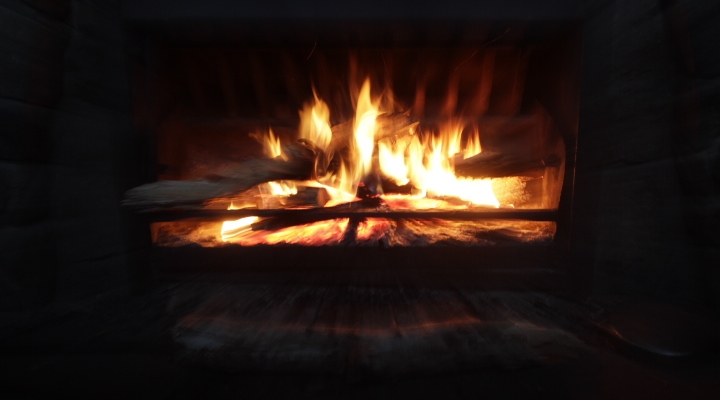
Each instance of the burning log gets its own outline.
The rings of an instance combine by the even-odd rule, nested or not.
[[[269,217],[252,224],[252,230],[277,230],[287,227],[300,225],[330,219],[334,219],[334,213],[356,213],[366,211],[376,211],[382,204],[381,198],[367,198],[362,200],[345,203],[330,207],[305,210],[297,210],[297,213],[286,213]]]
[[[123,202],[124,206],[141,209],[161,207],[192,206],[198,207],[210,199],[230,196],[247,190],[259,184],[271,181],[282,180],[309,180],[313,172],[315,160],[321,151],[307,141],[300,140],[283,148],[285,157],[249,159],[219,173],[202,179],[186,181],[160,181],[140,186],[126,192]]]
[[[407,135],[418,125],[418,122],[411,119],[409,110],[404,112],[379,115],[376,119],[376,124],[377,130],[375,133],[375,142],[383,139],[393,137],[399,137]],[[349,146],[353,139],[354,131],[354,121],[350,120],[331,127],[333,137],[328,148],[329,152],[342,150]]]
[[[525,176],[542,175],[546,167],[559,167],[562,162],[560,157],[556,155],[550,155],[541,159],[534,159],[530,160],[518,158],[508,154],[489,152],[484,152],[475,156],[464,159],[458,157],[455,161],[455,171],[459,176],[463,176],[476,178],[493,177],[514,176],[521,175]]]
[[[336,125],[331,128],[332,132],[332,139],[324,154],[321,154],[316,165],[316,175],[324,175],[327,171],[336,169],[339,166],[333,163],[337,161],[336,155],[346,153],[349,149],[354,137],[354,121],[350,120]],[[403,112],[388,114],[382,114],[376,118],[376,130],[374,136],[375,143],[384,139],[397,138],[413,134],[419,122],[413,120],[410,116],[410,110]]]
[[[393,136],[400,135],[404,135],[408,133],[410,128],[417,126],[417,122],[413,121],[409,111],[386,114],[381,114],[376,119],[377,130],[375,134],[375,141]],[[352,139],[354,134],[354,121],[350,120],[336,125],[332,127],[333,138],[329,147],[342,148],[343,144],[347,145]]]
[[[284,180],[303,180],[310,179],[314,173],[323,173],[324,167],[315,172],[316,165],[328,162],[325,153],[308,140],[301,140],[283,148],[285,157],[249,159],[214,175],[201,179],[186,181],[161,181],[140,186],[127,192],[122,203],[125,206],[140,209],[146,209],[158,207],[184,207],[197,208],[210,200],[234,195],[246,191],[259,184],[271,181]],[[419,124],[411,120],[409,112],[378,116],[376,140],[407,135]],[[331,154],[346,150],[352,141],[353,129],[353,121],[348,121],[332,127],[333,137],[327,152]]]

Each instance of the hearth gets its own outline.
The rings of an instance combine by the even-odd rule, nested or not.
[[[563,276],[567,270],[567,249],[570,238],[579,92],[581,28],[574,22],[352,20],[348,21],[267,21],[206,25],[195,23],[139,28],[142,70],[134,76],[136,114],[146,117],[137,126],[153,138],[148,164],[158,181],[128,191],[123,203],[148,217],[158,266],[166,270],[201,269],[346,268],[457,268],[495,274],[521,271],[532,280],[538,275]]]

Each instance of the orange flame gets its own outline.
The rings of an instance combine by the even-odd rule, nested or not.
[[[413,136],[407,145],[400,141],[394,145],[390,145],[382,141],[378,143],[378,154],[381,171],[398,184],[411,183],[422,198],[427,195],[442,196],[452,196],[479,205],[486,205],[496,207],[500,206],[492,187],[492,179],[477,179],[457,177],[454,172],[452,157],[462,152],[467,157],[480,153],[479,135],[471,136],[465,149],[461,150],[462,125],[457,122],[451,121],[442,128],[439,136],[432,136],[421,141],[418,136]]]
[[[354,129],[354,150],[353,154],[355,171],[354,176],[356,180],[362,179],[371,169],[374,146],[374,141],[376,126],[376,118],[379,113],[377,107],[372,101],[370,97],[370,81],[366,78],[358,97]]]
[[[326,150],[332,138],[332,131],[329,123],[330,119],[330,110],[326,103],[317,97],[317,93],[314,93],[314,104],[306,103],[304,107],[300,112],[300,125],[299,130],[300,138],[309,140],[322,150]]]
[[[334,220],[322,221],[280,229],[272,232],[264,231],[252,231],[245,235],[239,235],[228,241],[243,245],[272,244],[298,244],[312,246],[324,245],[341,242],[348,224],[349,219],[336,219]]]
[[[466,147],[463,153],[463,158],[466,159],[474,156],[481,153],[482,151],[479,136],[479,132],[477,128],[475,128],[472,135],[468,139]]]
[[[233,221],[224,221],[221,228],[221,237],[223,242],[227,242],[247,232],[251,231],[251,225],[257,221],[258,217],[254,216],[250,216]],[[229,209],[231,209],[232,205]]]
[[[266,135],[259,133],[254,133],[249,135],[257,140],[262,144],[263,148],[263,153],[266,157],[271,158],[282,157],[283,159],[287,159],[286,155],[283,154],[282,149],[282,145],[279,137],[276,137],[274,133],[270,127]]]

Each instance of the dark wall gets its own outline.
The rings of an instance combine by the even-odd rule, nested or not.
[[[667,298],[703,300],[718,303],[720,289],[717,227],[720,222],[719,169],[720,128],[718,116],[720,93],[720,28],[717,22],[720,17],[720,3],[712,1],[658,0],[616,1],[589,0],[586,4],[585,46],[583,96],[579,138],[576,233],[585,245],[579,247],[582,259],[594,267],[594,286],[597,293],[639,293]]]
[[[67,300],[114,290],[127,290],[127,270],[128,244],[125,239],[127,227],[118,206],[122,192],[132,184],[132,136],[128,77],[125,63],[124,34],[119,17],[119,3],[110,1],[55,0],[0,1],[0,47],[3,53],[0,64],[0,224],[0,309],[16,309],[39,305],[54,299]]]

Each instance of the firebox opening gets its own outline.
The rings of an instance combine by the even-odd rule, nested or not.
[[[578,77],[577,59],[555,70],[551,67],[578,54],[567,34],[579,32],[561,24],[424,22],[420,23],[340,23],[232,27],[202,36],[197,30],[177,31],[153,42],[154,75],[150,81],[160,112],[155,130],[158,183],[150,201],[132,192],[125,203],[158,212],[152,225],[153,241],[158,246],[298,245],[305,246],[350,245],[385,247],[520,244],[546,245],[554,242],[568,190],[568,161],[574,159],[574,131],[567,132],[567,115],[577,114],[577,105],[565,100]],[[176,181],[194,185],[192,198],[184,199],[186,188],[167,188]]]

